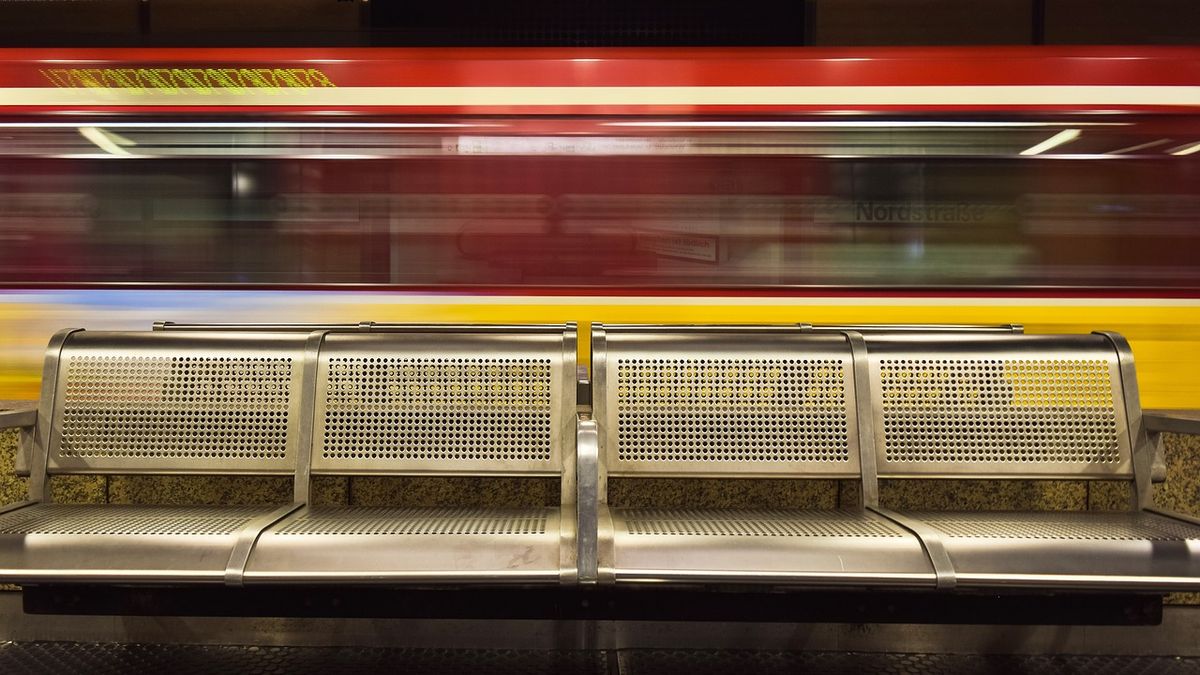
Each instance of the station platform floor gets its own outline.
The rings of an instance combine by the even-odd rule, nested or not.
[[[706,675],[710,673],[821,674],[936,675],[962,673],[1020,675],[1076,673],[1093,675],[1178,674],[1200,673],[1200,657],[1061,655],[985,655],[906,653],[804,652],[768,650],[666,650],[660,649],[547,651],[490,649],[478,650],[347,647],[173,645],[59,642],[11,642],[0,644],[0,671],[9,675],[80,673],[95,675],[142,673],[169,673],[179,675],[219,673],[336,675],[340,673],[392,672],[408,675],[432,675],[468,673],[475,675],[675,675]]]
[[[1200,606],[1164,606],[1160,622],[1152,625],[1059,625],[707,621],[352,618],[37,614],[25,612],[20,592],[0,593],[0,675],[81,673],[87,675],[154,673],[181,675],[219,673],[307,674],[367,673],[505,675],[576,674],[637,675],[875,674],[918,675],[951,673],[1132,675],[1144,673],[1200,673]]]

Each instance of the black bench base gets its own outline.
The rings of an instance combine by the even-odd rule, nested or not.
[[[25,586],[23,600],[25,613],[139,616],[217,616],[586,620],[724,621],[824,623],[887,623],[1073,625],[1159,625],[1162,619],[1162,595],[916,593],[912,592],[834,592],[814,591],[774,592],[744,590],[557,588],[408,589],[297,587],[265,588],[62,586]]]

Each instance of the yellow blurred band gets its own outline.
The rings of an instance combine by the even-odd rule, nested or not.
[[[67,326],[97,329],[148,329],[153,320],[236,322],[356,322],[366,320],[386,322],[580,323],[580,359],[587,364],[589,323],[892,323],[1019,323],[1030,333],[1073,333],[1112,329],[1126,336],[1134,347],[1143,406],[1155,408],[1200,408],[1200,301],[1171,299],[971,298],[776,298],[412,295],[400,293],[325,293],[281,292],[279,297],[255,293],[255,302],[221,302],[211,307],[187,305],[180,310],[97,307],[93,305],[45,302],[0,303],[0,399],[37,398],[42,349],[53,331]]]

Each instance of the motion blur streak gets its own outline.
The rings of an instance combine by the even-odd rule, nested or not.
[[[0,49],[0,398],[35,396],[43,342],[61,327],[146,329],[153,322],[563,321],[596,322],[1022,323],[1030,332],[1116,330],[1133,343],[1146,406],[1200,408],[1200,57],[1195,49],[1158,47],[970,47],[966,48],[474,49]]]
[[[93,329],[148,329],[153,321],[206,322],[356,322],[361,320],[431,322],[558,322],[575,320],[592,322],[810,322],[814,323],[901,322],[1023,323],[1028,332],[1085,332],[1101,327],[1125,333],[1134,348],[1145,407],[1199,408],[1200,400],[1200,300],[855,297],[741,298],[707,296],[633,297],[426,295],[391,293],[219,291],[82,291],[33,291],[0,293],[0,398],[37,398],[41,353],[48,335],[65,326],[86,326]],[[580,353],[584,363],[588,353],[587,326],[581,326]]]

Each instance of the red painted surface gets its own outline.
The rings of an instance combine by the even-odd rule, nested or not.
[[[721,49],[280,49],[0,49],[0,83],[4,86],[53,86],[37,71],[47,68],[230,66],[234,67],[318,67],[339,86],[807,86],[1086,84],[1194,85],[1200,83],[1200,50],[1182,47],[967,47],[963,48]]]
[[[18,87],[55,87],[42,71],[49,69],[132,68],[318,68],[338,87],[505,87],[832,86],[913,86],[1078,85],[1200,86],[1200,50],[1183,47],[972,47],[968,48],[740,49],[53,49],[0,49],[0,89]],[[579,106],[566,99],[561,104],[540,106],[434,107],[337,106],[346,113],[427,114],[705,114],[819,112],[826,109],[910,112],[929,109],[930,105],[816,106]],[[74,112],[213,113],[310,113],[322,110],[310,106],[278,107],[247,104],[217,107],[116,105],[88,106]],[[988,106],[987,110],[1037,110],[1048,113],[1080,112],[1078,106]],[[2,107],[9,114],[64,112],[54,107],[14,104]],[[1123,105],[1116,109],[1182,113],[1187,107]],[[979,112],[981,106],[936,106],[947,112]]]
[[[978,245],[980,262],[1018,243],[1046,270],[1091,267],[1104,275],[1074,284],[1051,275],[1005,279],[1001,288],[973,277],[950,288],[899,279],[892,286],[825,285],[819,274],[804,276],[804,257],[785,259],[759,281],[721,275],[719,266],[677,284],[678,260],[635,244],[651,219],[632,212],[585,233],[563,227],[558,206],[518,224],[490,216],[391,236],[386,231],[387,216],[364,208],[360,217],[267,222],[214,218],[204,236],[190,234],[191,223],[148,217],[131,225],[80,215],[87,232],[132,227],[125,240],[158,247],[122,267],[116,260],[138,246],[85,245],[86,235],[49,232],[45,222],[17,228],[0,255],[0,282],[10,288],[91,287],[134,279],[151,280],[156,288],[245,288],[393,290],[471,294],[818,296],[833,295],[1095,297],[1200,297],[1194,253],[1199,230],[1152,235],[1144,229],[1151,219],[1172,226],[1173,211],[1154,212],[1131,226],[1087,229],[1104,218],[1087,209],[1133,208],[1142,194],[1184,200],[1196,194],[1196,156],[1109,162],[1059,162],[1011,157],[1000,160],[906,156],[851,159],[733,156],[698,157],[450,157],[371,161],[265,160],[266,196],[327,198],[332,204],[374,196],[522,195],[560,206],[564,195],[710,195],[996,203],[1020,206],[1028,195],[1082,196],[1072,212],[1044,217],[1057,225],[1085,222],[1081,230],[1037,231],[1020,218],[984,234],[968,228],[871,228],[851,222],[823,223],[795,216],[781,217],[779,232],[764,234],[730,227],[720,232],[721,246],[776,248],[800,255],[821,245],[878,244],[902,257],[910,244]],[[76,123],[92,114],[159,120],[185,115],[250,121],[331,112],[413,116],[425,122],[498,122],[497,126],[387,132],[437,135],[699,135],[707,129],[605,127],[603,115],[686,115],[764,119],[836,111],[829,106],[578,106],[569,97],[546,106],[403,107],[255,106],[248,88],[246,105],[170,106],[111,105],[78,107],[11,105],[22,88],[53,88],[44,69],[135,68],[317,68],[338,87],[1083,86],[1200,86],[1200,49],[1156,47],[1002,47],[994,48],[735,49],[0,49],[0,116],[53,113],[51,120]],[[148,165],[21,157],[0,171],[0,192],[150,200],[198,197],[226,200],[229,178],[219,160],[156,160]],[[837,111],[1003,120],[1069,119],[1128,123],[1129,127],[1095,128],[1073,147],[1101,140],[1096,153],[1166,137],[1175,139],[1155,152],[1200,137],[1197,107],[970,105],[836,106]],[[259,232],[266,251],[281,250],[278,275],[268,276],[266,254],[249,255],[224,232],[236,228],[239,243]],[[348,278],[373,281],[387,274],[390,241],[404,281],[388,284],[341,284]],[[1179,275],[1125,281],[1119,273],[1132,267],[1179,270]],[[173,173],[190,179],[149,194],[139,192],[148,179]],[[923,187],[894,194],[890,187],[919,165]],[[181,231],[177,242],[163,236],[170,227]],[[306,121],[348,118],[312,115]]]

